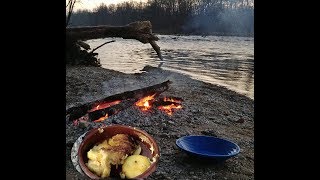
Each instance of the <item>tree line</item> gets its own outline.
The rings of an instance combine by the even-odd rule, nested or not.
[[[153,32],[161,34],[186,34],[209,35],[230,35],[253,36],[254,30],[254,4],[253,0],[149,0],[145,3],[132,1],[109,5],[101,4],[93,10],[79,10],[73,13],[70,20],[69,26],[77,26],[116,25],[124,25],[136,21],[140,21],[147,20],[151,21],[153,28]]]

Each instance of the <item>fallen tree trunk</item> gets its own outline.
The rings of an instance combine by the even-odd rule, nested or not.
[[[169,81],[169,80],[162,83],[131,91],[128,91],[114,95],[98,100],[81,105],[80,106],[72,107],[66,110],[66,114],[69,115],[69,121],[72,121],[81,117],[89,113],[92,118],[96,118],[99,116],[104,116],[109,112],[113,114],[119,111],[120,110],[128,107],[128,104],[133,103],[144,97],[149,96],[154,94],[158,95],[163,92],[167,90],[171,81]],[[104,107],[106,108],[98,108],[98,106]],[[93,119],[89,118],[92,120],[96,120],[97,119]],[[123,103],[126,102],[125,104]],[[109,105],[104,105],[107,104]]]
[[[95,39],[99,38],[112,37],[120,37],[126,39],[135,39],[143,43],[149,43],[152,41],[156,41],[160,39],[152,33],[152,26],[150,21],[137,21],[124,26],[99,26],[77,27],[71,27],[67,28],[66,32],[67,36],[73,39],[82,40]]]
[[[92,39],[111,37],[120,37],[124,39],[135,39],[145,44],[150,43],[160,59],[163,60],[160,50],[160,47],[154,42],[160,39],[152,33],[152,26],[150,21],[137,21],[124,26],[98,26],[76,27],[69,27],[66,29],[67,49],[74,49],[73,45],[77,42]],[[93,65],[97,64],[99,67],[99,64],[93,61]],[[75,64],[73,61],[71,64]],[[78,51],[80,49],[75,49]],[[76,50],[71,50],[74,51]]]

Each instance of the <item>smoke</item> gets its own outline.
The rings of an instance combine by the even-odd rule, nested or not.
[[[253,10],[248,9],[231,9],[229,10],[223,11],[223,12],[219,14],[219,17],[225,32],[239,34],[249,35],[253,35],[254,29],[254,19]]]
[[[238,9],[225,9],[218,11],[213,11],[204,13],[196,15],[190,16],[189,18],[182,28],[184,33],[192,34],[215,35],[237,35],[252,36],[254,32],[254,13],[252,8],[240,8]]]

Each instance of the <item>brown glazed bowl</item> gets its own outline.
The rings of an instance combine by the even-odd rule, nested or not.
[[[88,169],[86,165],[87,161],[88,163],[87,152],[95,145],[102,142],[103,140],[108,139],[117,134],[127,134],[134,138],[140,145],[142,150],[141,155],[147,156],[152,162],[151,166],[142,174],[136,177],[135,179],[145,179],[156,170],[158,163],[160,155],[159,148],[155,140],[146,132],[142,130],[135,127],[128,126],[122,125],[110,125],[103,128],[95,128],[91,130],[87,133],[79,147],[78,153],[79,163],[82,170],[85,174],[87,176],[91,179],[103,179],[96,175]]]

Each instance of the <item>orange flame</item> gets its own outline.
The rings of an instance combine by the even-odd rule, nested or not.
[[[121,101],[119,100],[117,100],[115,101],[103,103],[98,104],[97,106],[88,111],[88,112],[92,112],[98,110],[107,108],[120,103]],[[99,119],[92,121],[95,122],[101,122],[108,118],[108,114],[104,115],[106,116],[100,117]]]
[[[154,94],[150,96],[147,96],[137,101],[135,104],[137,106],[142,110],[145,111],[149,110],[151,107],[150,103],[148,102],[154,99],[154,96],[157,94]]]
[[[174,109],[181,109],[182,107],[182,105],[176,103],[181,103],[181,100],[176,99],[172,98],[168,98],[166,97],[162,100],[165,102],[172,102],[172,104],[168,105],[159,106],[158,109],[162,110],[167,113],[167,114],[171,116],[173,113]]]
[[[105,103],[103,103],[99,104],[95,107],[88,111],[88,112],[92,112],[98,110],[107,108],[120,103],[122,101],[119,100],[114,101]]]
[[[92,121],[95,122],[101,122],[108,118],[108,114],[106,113],[107,114],[103,117],[100,117],[99,119]]]
[[[183,107],[180,105],[170,104],[172,105],[160,106],[159,105],[158,109],[162,110],[167,113],[167,114],[171,116],[173,114],[173,110],[176,109],[180,109]]]
[[[182,101],[177,99],[164,97],[164,100],[162,101],[166,102],[170,102],[181,103],[181,102]]]

